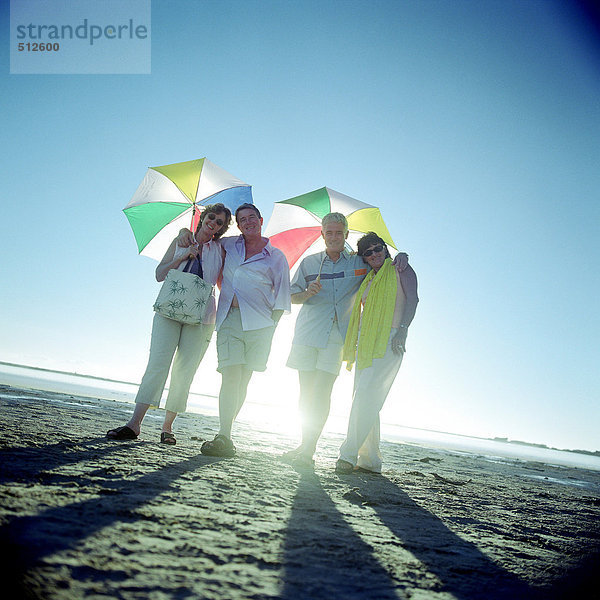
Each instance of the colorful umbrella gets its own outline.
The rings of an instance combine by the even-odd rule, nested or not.
[[[241,203],[253,203],[250,186],[203,157],[202,159],[149,168],[143,180],[131,200],[123,210],[132,228],[140,253],[155,259],[160,260],[171,242],[181,228],[186,227],[195,230],[201,210],[197,206],[221,202],[233,212]]]
[[[264,234],[269,236],[272,244],[283,251],[291,268],[303,257],[326,249],[321,234],[321,218],[332,211],[344,214],[348,220],[349,232],[347,242],[355,248],[357,240],[367,231],[374,231],[391,247],[396,248],[382,217],[379,208],[362,202],[326,187],[286,200],[275,203],[272,215]]]

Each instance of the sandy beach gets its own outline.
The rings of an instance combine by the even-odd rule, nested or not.
[[[214,435],[217,419],[196,414],[183,414],[176,423],[177,446],[159,444],[162,411],[151,412],[139,440],[124,442],[107,441],[105,430],[125,422],[132,408],[126,403],[0,386],[1,449],[0,506],[4,589],[7,598],[48,599],[104,598],[143,599],[374,599],[567,598],[583,589],[600,563],[600,471],[470,455],[409,444],[383,443],[384,471],[381,476],[362,473],[340,476],[332,471],[340,438],[329,434],[321,443],[314,470],[297,470],[277,459],[295,440],[239,422],[234,432],[239,455],[230,460],[201,456],[200,443]]]

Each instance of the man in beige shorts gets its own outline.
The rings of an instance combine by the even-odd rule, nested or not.
[[[222,285],[219,298],[216,318],[218,370],[223,376],[219,396],[220,430],[213,440],[205,442],[201,447],[201,453],[212,456],[232,456],[236,453],[231,437],[233,423],[246,398],[247,388],[253,372],[265,370],[275,329],[281,315],[291,310],[289,268],[284,253],[272,246],[268,238],[262,237],[261,232],[263,220],[257,207],[252,204],[243,204],[236,210],[235,217],[242,236],[223,238],[221,242],[225,254]]]

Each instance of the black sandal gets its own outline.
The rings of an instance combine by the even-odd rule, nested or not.
[[[137,439],[138,435],[132,429],[127,426],[123,426],[107,431],[106,437],[113,440],[132,440]]]
[[[176,443],[176,439],[173,433],[169,432],[161,432],[161,443],[167,444],[170,445],[175,445]]]
[[[217,434],[213,440],[204,442],[201,447],[201,453],[208,456],[223,457],[232,457],[235,455],[236,451],[235,447],[230,439],[221,434]]]

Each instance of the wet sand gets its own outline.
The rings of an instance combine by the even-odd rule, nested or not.
[[[384,469],[382,476],[360,473],[338,477],[332,470],[341,438],[329,434],[322,441],[314,470],[297,470],[277,459],[295,440],[240,422],[234,430],[238,454],[233,460],[201,456],[200,443],[215,434],[217,419],[195,414],[184,414],[176,421],[177,446],[159,444],[162,411],[151,412],[139,440],[123,442],[105,440],[105,430],[126,422],[131,404],[0,386],[0,421],[2,425],[0,481],[0,540],[6,556],[2,562],[4,593],[8,598],[53,599],[99,598],[148,599],[389,599],[466,599],[595,597],[582,591],[600,567],[600,472],[596,471],[471,455],[408,444],[383,443]]]

